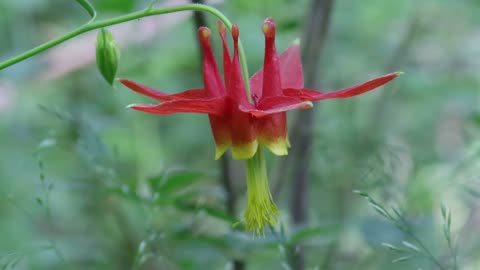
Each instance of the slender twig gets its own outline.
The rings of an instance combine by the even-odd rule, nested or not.
[[[415,234],[411,229],[410,226],[403,215],[397,214],[401,226],[400,226],[394,222],[395,225],[408,236],[412,239],[419,245],[421,249],[427,256],[438,268],[442,270],[447,270],[430,251],[425,245]],[[389,217],[392,221],[396,221],[396,220],[392,215],[387,212]]]
[[[460,243],[467,243],[470,241],[476,242],[476,240],[478,233],[478,228],[480,224],[478,221],[480,216],[480,208],[477,203],[470,207],[467,219],[466,220],[461,228],[458,229],[455,243],[456,242],[454,246],[456,254],[461,246]],[[459,269],[461,268],[456,268]]]
[[[70,32],[60,37],[47,42],[12,58],[0,63],[0,70],[1,70],[29,58],[55,46],[86,32],[97,29],[130,21],[146,17],[184,11],[196,11],[207,12],[215,16],[225,24],[228,29],[231,29],[232,24],[225,15],[224,15],[218,10],[210,6],[199,4],[188,4],[180,6],[159,8],[154,8],[150,5],[145,9],[114,18],[98,21],[92,20]],[[249,74],[245,55],[241,41],[239,39],[239,45],[240,63],[242,68],[242,72],[248,96],[250,96],[249,82]]]
[[[52,183],[48,183],[46,180],[42,158],[38,157],[39,176],[42,187],[45,193],[44,196],[44,201],[41,205],[45,208],[45,212],[47,221],[49,227],[53,227],[53,219],[50,206],[50,194],[53,188]],[[74,269],[71,263],[66,260],[61,250],[58,248],[57,241],[51,238],[48,238],[49,245],[53,250],[57,256],[62,262],[65,268],[70,270]]]
[[[452,270],[458,270],[457,251],[457,244],[456,244],[452,242],[456,242],[452,239],[451,226],[451,212],[449,208],[442,204],[441,210],[443,222],[443,230],[444,236],[447,242],[449,251],[453,259],[453,263]]]
[[[38,163],[40,174],[40,178],[42,186],[45,190],[45,198],[41,205],[45,208],[46,215],[49,226],[53,226],[52,223],[51,211],[49,205],[49,194],[51,190],[49,184],[47,187],[45,182],[45,178],[42,161],[39,158]],[[72,265],[66,260],[63,254],[60,249],[59,249],[55,240],[49,238],[47,241],[49,242],[49,245],[45,247],[35,248],[28,252],[22,253],[25,254],[33,253],[37,250],[45,250],[52,249],[67,269],[73,269]],[[11,198],[7,196],[6,198],[14,207],[18,209],[25,214],[28,219],[32,222],[34,221],[32,214],[22,207],[15,201]]]
[[[370,204],[378,213],[391,222],[401,231],[411,239],[417,244],[419,248],[414,248],[421,254],[427,258],[441,270],[447,270],[447,268],[441,264],[439,260],[435,257],[427,247],[415,233],[406,218],[398,208],[392,207],[392,212],[389,211],[379,203],[373,199],[370,195],[364,192],[356,190],[355,193],[367,199]]]

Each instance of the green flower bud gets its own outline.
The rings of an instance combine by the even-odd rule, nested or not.
[[[119,48],[115,40],[110,32],[104,28],[102,28],[97,37],[96,50],[96,58],[97,66],[105,80],[112,86],[116,73],[120,56]]]

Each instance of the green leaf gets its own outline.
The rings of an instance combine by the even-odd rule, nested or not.
[[[422,253],[422,252],[419,247],[418,247],[412,243],[411,243],[407,241],[402,241],[402,244],[413,251],[418,253]]]
[[[222,220],[223,220],[229,223],[233,223],[237,221],[237,219],[229,214],[225,211],[222,209],[211,206],[199,205],[195,205],[197,204],[183,202],[182,200],[176,200],[175,202],[175,206],[179,209],[184,210],[182,211],[196,212],[203,211],[208,215],[215,218]]]
[[[137,202],[141,202],[145,201],[143,198],[139,197],[137,193],[135,192],[134,188],[127,186],[129,185],[124,184],[122,185],[104,188],[107,193],[112,193],[117,195],[123,198]]]
[[[299,229],[292,234],[289,238],[288,242],[291,244],[297,244],[303,241],[316,236],[325,236],[333,234],[337,232],[338,228],[337,226],[332,224],[333,225],[326,225],[320,226],[310,227]]]
[[[383,216],[388,219],[389,217],[389,216],[386,210],[381,206],[375,203],[370,202],[370,204],[377,212]]]
[[[409,260],[410,259],[414,257],[415,256],[402,256],[404,257],[400,257],[396,259],[392,260],[392,263],[396,263]]]
[[[183,170],[177,170],[168,172],[163,175],[150,178],[149,181],[153,190],[160,193],[160,196],[164,196],[181,190],[200,180],[201,180],[205,177],[206,173],[197,171]]]
[[[382,243],[382,247],[383,246],[389,249],[390,250],[397,252],[406,252],[406,251],[394,245],[387,243]]]
[[[127,12],[131,11],[135,8],[136,0],[99,0],[95,2],[96,4],[97,10],[100,12]]]
[[[196,242],[208,244],[208,245],[219,248],[221,250],[225,250],[227,247],[224,238],[220,236],[210,235],[202,233],[194,233],[189,229],[185,229],[183,230],[177,231],[174,235],[177,241],[178,240],[183,240],[188,242],[189,243]]]
[[[442,203],[441,208],[441,213],[444,220],[446,220],[447,214],[448,211],[446,206]]]

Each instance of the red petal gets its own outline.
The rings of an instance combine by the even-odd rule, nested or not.
[[[304,81],[302,65],[301,60],[300,49],[300,45],[297,43],[295,43],[290,46],[280,56],[280,64],[281,72],[282,88],[304,88]]]
[[[311,102],[302,100],[295,97],[279,96],[269,97],[262,99],[260,104],[255,108],[251,106],[240,105],[239,108],[241,111],[249,113],[256,117],[262,117],[266,115],[278,113],[292,110],[301,109],[309,109],[313,106]]]
[[[262,28],[265,38],[265,43],[264,64],[263,71],[262,96],[260,100],[267,97],[277,96],[282,95],[282,90],[279,57],[276,50],[275,43],[275,37],[276,27],[274,22],[272,18],[267,18],[264,22]]]
[[[252,99],[257,103],[260,98],[262,93],[263,77],[263,68],[258,71],[251,77],[249,81]]]
[[[166,96],[168,96],[168,94],[154,89],[144,85],[135,82],[127,79],[120,79],[120,82],[127,87],[136,92],[154,99],[160,100],[164,98]]]
[[[202,89],[193,89],[185,91],[180,93],[170,94],[162,92],[141,84],[135,82],[130,80],[125,79],[121,79],[120,82],[132,90],[136,92],[154,99],[160,101],[168,101],[180,99],[192,99],[205,98],[205,91]]]
[[[231,65],[232,65],[229,51],[226,39],[226,26],[220,21],[217,22],[218,26],[218,31],[222,40],[223,58],[223,64],[224,74],[225,84],[227,88],[231,87],[232,86],[228,85],[230,76]]]
[[[234,46],[234,52],[232,61],[230,67],[230,69],[227,74],[226,81],[228,95],[232,99],[234,103],[239,104],[248,104],[249,102],[247,96],[241,68],[240,64],[239,53],[239,29],[237,24],[233,24],[231,32]]]
[[[224,115],[220,116],[213,115],[209,115],[209,119],[212,132],[215,141],[216,147],[215,160],[219,159],[228,149],[231,145],[231,135],[230,122],[230,118]]]
[[[289,145],[287,137],[287,119],[286,114],[284,111],[283,113],[279,113],[268,115],[264,117],[256,119],[257,125],[257,138],[260,144],[265,145],[273,154],[281,156],[288,154],[288,149]]]
[[[207,92],[209,96],[223,96],[225,93],[225,88],[222,80],[215,60],[213,51],[210,43],[211,31],[206,27],[200,27],[198,30],[198,34],[203,54],[203,59],[202,63],[203,69],[203,73],[204,87]]]
[[[284,89],[284,95],[292,97],[296,97],[303,100],[316,101],[328,99],[339,98],[347,98],[359,95],[372,90],[385,84],[402,74],[401,72],[396,72],[380,77],[376,78],[358,85],[344,89],[332,92],[327,93],[323,93],[315,90],[307,89]]]
[[[316,98],[320,97],[325,94],[319,91],[307,89],[294,89],[288,88],[290,89],[284,89],[283,92],[284,95],[290,97],[295,97],[302,100],[314,101],[319,100]]]
[[[295,43],[287,48],[280,56],[281,85],[283,89],[287,88],[291,88],[300,89],[304,87],[303,72],[301,61],[300,52],[300,48],[299,44]],[[260,98],[262,94],[263,76],[263,68],[250,78],[250,86],[252,94],[253,99],[257,102]]]
[[[128,107],[136,110],[154,114],[160,114],[167,115],[165,114],[184,113],[199,113],[217,115],[222,115],[225,110],[225,98],[220,98],[205,99],[187,100],[176,100],[165,102],[161,104],[133,104],[128,106]]]
[[[255,119],[249,114],[241,112],[237,110],[237,111],[232,113],[229,118],[230,122],[230,126],[232,147],[232,157],[235,159],[249,159],[254,155],[257,150],[256,130]]]

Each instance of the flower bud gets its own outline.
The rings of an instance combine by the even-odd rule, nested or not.
[[[115,40],[110,32],[103,27],[98,34],[97,38],[96,49],[96,58],[97,66],[105,80],[112,86],[116,73],[120,56],[119,48]]]

